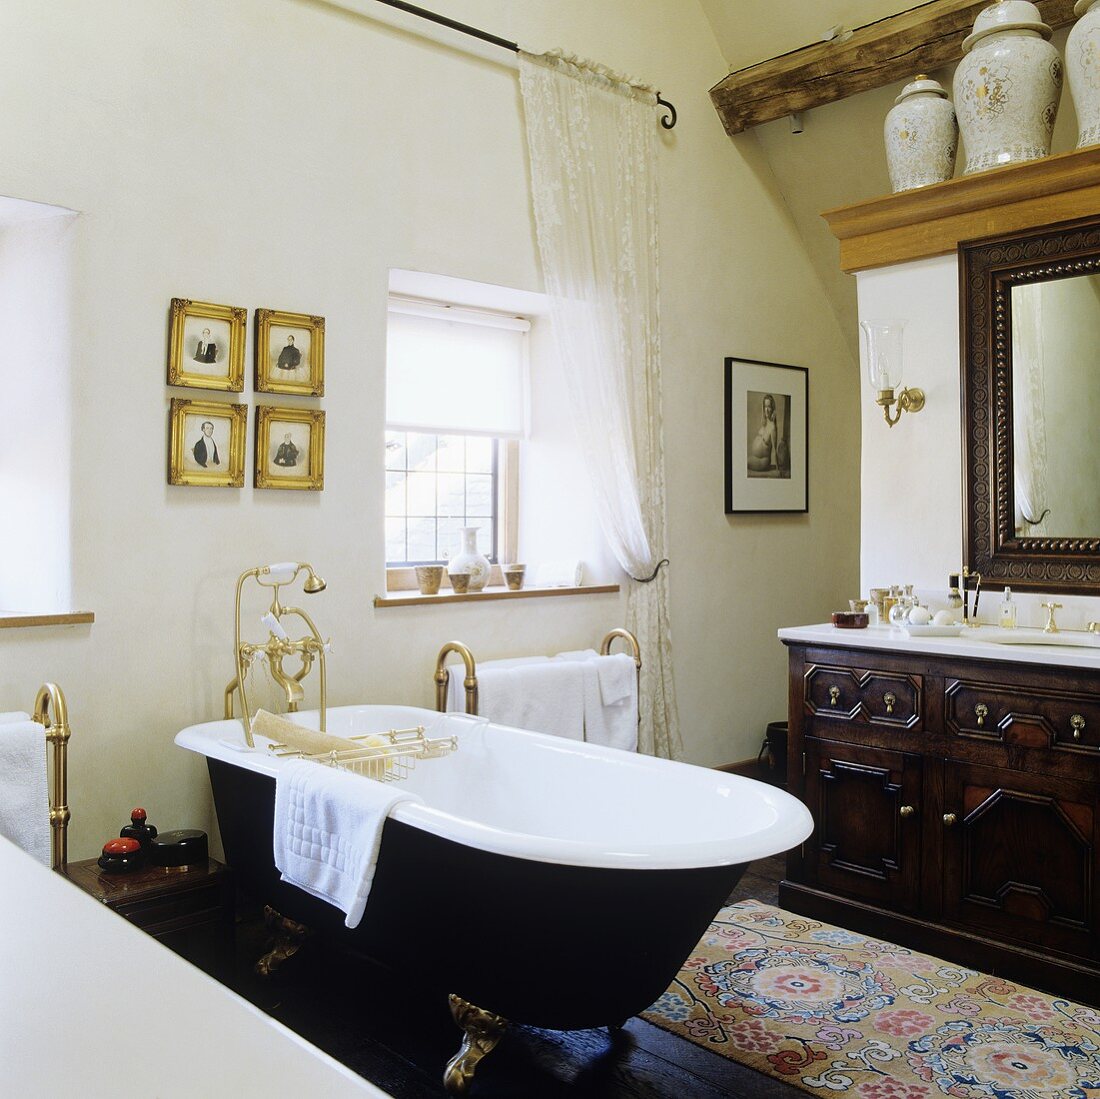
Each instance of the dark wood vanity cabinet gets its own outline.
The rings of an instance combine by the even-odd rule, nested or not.
[[[883,650],[815,646],[788,642],[790,665],[788,781],[815,816],[814,835],[791,854],[779,897],[783,907],[1095,1004],[1100,998],[1100,672],[997,660],[968,660]]]

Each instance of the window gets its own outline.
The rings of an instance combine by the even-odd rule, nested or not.
[[[461,526],[479,527],[478,546],[493,563],[498,562],[498,439],[467,435],[441,435],[390,430],[386,435],[386,484],[385,507],[387,567],[444,562],[459,549]]]
[[[525,434],[527,415],[527,335],[530,325],[527,319],[489,310],[467,308],[393,295],[388,315],[385,476],[386,566],[392,570],[427,563],[445,562],[460,549],[460,527],[479,527],[478,548],[495,563],[515,553],[518,440]]]

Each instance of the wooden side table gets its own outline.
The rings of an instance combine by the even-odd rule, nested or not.
[[[225,981],[231,976],[234,936],[234,889],[231,869],[214,860],[183,867],[149,867],[129,873],[103,873],[94,858],[69,864],[60,871],[80,888],[111,909],[217,979]]]

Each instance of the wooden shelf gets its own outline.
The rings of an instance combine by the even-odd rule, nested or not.
[[[730,74],[711,89],[710,95],[728,134],[734,136],[747,128],[896,82],[902,83],[956,61],[962,56],[962,41],[970,32],[978,12],[989,5],[989,0],[937,0],[859,28],[845,41],[819,42]],[[1073,0],[1034,0],[1048,25],[1054,28],[1073,22]]]
[[[941,184],[882,197],[826,212],[822,216],[840,243],[840,269],[850,272],[952,253],[962,242],[1100,214],[1100,145],[1038,160],[956,178]]]
[[[42,614],[27,612],[0,612],[0,629],[15,628],[90,624],[94,622],[94,612],[77,612]]]
[[[381,608],[403,606],[421,606],[441,604],[544,597],[606,594],[620,592],[619,584],[587,585],[578,587],[526,588],[514,591],[503,587],[488,587],[482,592],[457,594],[447,589],[435,595],[423,595],[417,591],[395,592],[383,596],[379,595],[374,597],[374,607]]]

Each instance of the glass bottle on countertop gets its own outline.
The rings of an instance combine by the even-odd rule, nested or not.
[[[1001,628],[1014,629],[1017,625],[1017,614],[1018,608],[1017,603],[1013,600],[1010,587],[1006,586],[1000,608],[999,621]]]

